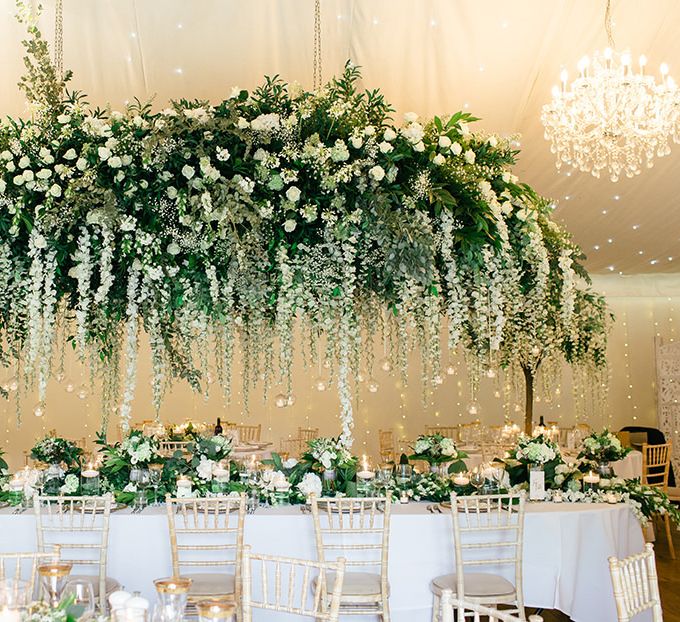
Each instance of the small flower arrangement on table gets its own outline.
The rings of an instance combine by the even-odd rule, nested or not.
[[[449,463],[448,473],[455,473],[465,470],[466,466],[463,459],[469,457],[466,453],[458,450],[453,439],[445,437],[440,434],[435,434],[431,435],[422,435],[418,437],[413,447],[414,453],[408,458],[411,460],[421,460],[427,462],[431,467]]]
[[[617,436],[605,428],[601,433],[593,433],[586,437],[582,442],[582,448],[578,456],[589,467],[599,468],[603,465],[623,459],[632,450],[623,446]]]
[[[544,434],[531,437],[524,435],[520,436],[516,447],[510,451],[508,456],[504,461],[512,486],[529,482],[529,470],[533,467],[542,468],[545,472],[545,484],[551,487],[554,483],[557,467],[564,463],[558,445]]]
[[[49,465],[44,476],[44,493],[49,495],[68,494],[77,494],[79,487],[79,481],[77,474],[80,469],[83,450],[73,442],[63,438],[54,436],[47,436],[34,445],[29,456],[34,460]]]
[[[308,441],[308,450],[302,456],[299,466],[305,472],[310,470],[320,474],[323,484],[324,493],[329,494],[340,492],[349,496],[356,496],[356,476],[358,460],[350,452],[338,438],[322,437]]]

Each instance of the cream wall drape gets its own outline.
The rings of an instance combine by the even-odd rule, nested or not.
[[[680,327],[680,279],[673,277],[596,277],[595,286],[604,292],[617,319],[612,329],[609,348],[610,387],[607,411],[595,414],[589,421],[593,427],[608,425],[617,429],[627,424],[656,425],[654,338],[658,334],[668,341],[677,338]],[[377,393],[368,392],[366,381],[360,385],[355,413],[356,453],[377,453],[377,430],[393,428],[398,438],[412,439],[428,425],[449,425],[475,419],[467,411],[470,395],[464,362],[455,360],[456,375],[444,375],[444,382],[423,403],[417,352],[412,355],[409,385],[403,387],[396,374],[382,371],[379,364],[383,347],[376,345],[375,379],[380,384]],[[184,384],[177,384],[167,396],[160,411],[161,418],[168,422],[180,422],[187,418],[210,422],[220,416],[224,420],[263,423],[263,437],[276,442],[294,433],[298,426],[318,427],[323,435],[338,435],[338,400],[334,385],[321,394],[313,385],[318,373],[317,368],[305,369],[298,355],[294,373],[295,405],[281,409],[274,405],[274,396],[284,388],[273,386],[264,402],[261,389],[251,393],[249,414],[245,414],[239,380],[240,365],[235,365],[234,397],[230,406],[224,407],[219,387],[211,385],[209,399],[196,395]],[[32,413],[37,400],[32,395],[21,399],[22,425],[17,429],[15,398],[0,401],[0,446],[6,450],[13,465],[21,464],[23,450],[29,449],[36,438],[52,429],[69,438],[87,438],[91,443],[101,422],[98,396],[88,389],[85,399],[79,399],[78,389],[88,385],[88,371],[72,358],[67,358],[65,381],[50,383],[45,415],[37,419]],[[534,414],[570,426],[575,420],[570,370],[565,368],[559,395],[553,394],[549,403],[539,390]],[[504,379],[482,378],[479,398],[479,418],[486,424],[503,424],[505,410],[502,397],[495,397]],[[146,346],[140,356],[137,394],[132,406],[135,421],[152,418],[150,357]],[[515,420],[521,422],[523,405],[520,400],[509,404]],[[114,417],[109,428],[112,435],[116,434]],[[69,394],[64,388],[72,383],[76,389]],[[521,411],[514,413],[514,403]]]

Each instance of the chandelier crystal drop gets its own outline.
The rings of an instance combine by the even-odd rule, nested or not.
[[[645,55],[639,58],[637,71],[633,69],[631,56],[629,52],[618,53],[607,47],[603,54],[596,52],[593,58],[583,57],[578,64],[579,76],[569,86],[567,70],[561,72],[561,87],[553,87],[553,100],[543,107],[541,119],[545,129],[545,138],[551,142],[551,152],[557,155],[556,165],[559,170],[564,163],[598,178],[605,169],[614,183],[623,175],[630,177],[640,174],[643,167],[652,168],[654,158],[670,154],[669,141],[680,142],[680,97],[675,81],[668,75],[668,67],[665,63],[660,66],[661,82],[644,72],[647,62]]]

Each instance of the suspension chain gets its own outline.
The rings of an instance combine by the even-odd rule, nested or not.
[[[53,62],[55,71],[57,75],[58,79],[62,79],[63,75],[63,0],[56,0],[55,13],[54,56]]]
[[[313,86],[314,90],[321,88],[322,84],[322,59],[321,36],[321,13],[320,0],[315,0],[314,29],[313,54]]]

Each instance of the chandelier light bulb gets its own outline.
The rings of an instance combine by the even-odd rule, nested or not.
[[[68,393],[73,393],[75,389],[75,387],[73,383],[69,381],[65,385],[65,391]]]
[[[438,374],[433,377],[433,384],[438,386],[443,384],[443,377],[440,375]]]
[[[296,396],[292,393],[287,396],[286,403],[287,406],[292,406],[295,404],[296,400]]]
[[[455,367],[453,365],[449,365],[446,369],[446,374],[450,376],[451,376],[455,375],[456,371]]]
[[[378,392],[379,386],[378,382],[373,379],[372,379],[368,381],[367,385],[369,392],[374,393]]]
[[[613,56],[613,52],[611,48],[609,47],[607,47],[604,51],[604,57],[606,61],[611,61]]]
[[[663,62],[665,63],[661,63],[660,68],[660,72],[663,77],[665,77],[667,76],[669,72],[669,68],[667,64],[668,63]]]
[[[318,378],[315,382],[315,386],[316,390],[320,392],[323,392],[327,389],[326,384],[322,378]]]
[[[626,52],[623,52],[621,56],[621,63],[624,67],[628,67],[630,66],[632,61],[630,53]]]
[[[34,408],[33,412],[34,416],[39,418],[43,416],[44,414],[44,409],[42,405],[41,404],[37,404]]]
[[[17,391],[18,387],[18,381],[16,377],[12,377],[9,381],[8,383],[8,387],[10,391],[15,392],[13,391]]]
[[[77,394],[78,398],[82,400],[86,398],[88,394],[86,387],[82,384],[79,388],[79,389]]]
[[[641,69],[642,70],[643,70],[647,63],[647,58],[644,54],[639,56],[639,65]]]
[[[390,372],[392,370],[392,366],[389,360],[389,359],[386,358],[381,361],[381,369],[386,372]]]

